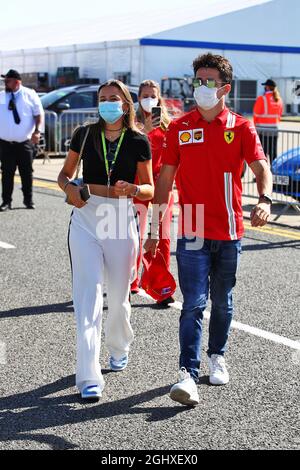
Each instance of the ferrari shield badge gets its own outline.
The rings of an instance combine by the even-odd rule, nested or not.
[[[229,144],[231,144],[234,140],[235,135],[233,131],[225,131],[224,134],[225,141]]]

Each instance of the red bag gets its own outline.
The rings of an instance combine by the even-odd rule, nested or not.
[[[173,295],[176,289],[176,282],[173,276],[168,269],[164,258],[160,250],[157,250],[155,258],[153,257],[150,251],[144,254],[143,259],[143,270],[141,278],[140,285],[145,291],[148,294],[154,299],[158,301],[161,301]]]

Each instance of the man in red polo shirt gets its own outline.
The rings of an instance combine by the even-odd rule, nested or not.
[[[225,97],[231,90],[232,68],[228,60],[218,55],[206,54],[195,59],[193,65],[195,74],[194,85],[194,97],[198,107],[172,123],[167,131],[162,159],[163,165],[156,186],[150,236],[145,245],[145,250],[155,254],[158,241],[159,224],[162,219],[159,207],[167,202],[176,176],[182,215],[177,246],[177,260],[180,287],[183,295],[183,306],[180,319],[179,337],[180,341],[179,380],[171,389],[170,395],[173,400],[186,405],[195,405],[200,402],[196,385],[199,378],[203,313],[207,306],[209,291],[212,304],[209,330],[208,355],[210,384],[222,385],[229,382],[224,356],[233,314],[232,290],[236,282],[236,275],[241,248],[241,239],[243,235],[242,190],[241,176],[244,160],[248,163],[256,178],[259,200],[251,214],[252,226],[259,227],[266,224],[270,215],[272,183],[272,176],[256,130],[249,121],[226,108]]]

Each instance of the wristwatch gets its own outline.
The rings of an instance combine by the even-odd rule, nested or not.
[[[271,204],[273,203],[273,200],[271,196],[267,194],[263,194],[259,196],[259,202],[265,202]]]

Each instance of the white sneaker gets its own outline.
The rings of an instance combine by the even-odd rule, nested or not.
[[[226,368],[225,358],[221,355],[213,354],[209,359],[208,357],[209,363],[209,382],[213,385],[224,385],[228,383],[229,381],[229,376],[228,372]]]
[[[170,397],[172,400],[188,406],[194,406],[199,404],[199,397],[195,381],[191,378],[190,373],[187,372],[185,368],[181,368],[179,372],[179,382],[172,386],[170,393]]]
[[[90,386],[86,386],[81,392],[81,396],[84,400],[89,401],[97,401],[101,398],[102,394],[101,389],[99,385],[88,385]]]
[[[113,358],[111,355],[109,359],[110,365],[111,370],[116,372],[124,370],[127,367],[128,363],[128,354],[125,354],[123,357],[118,360]]]

